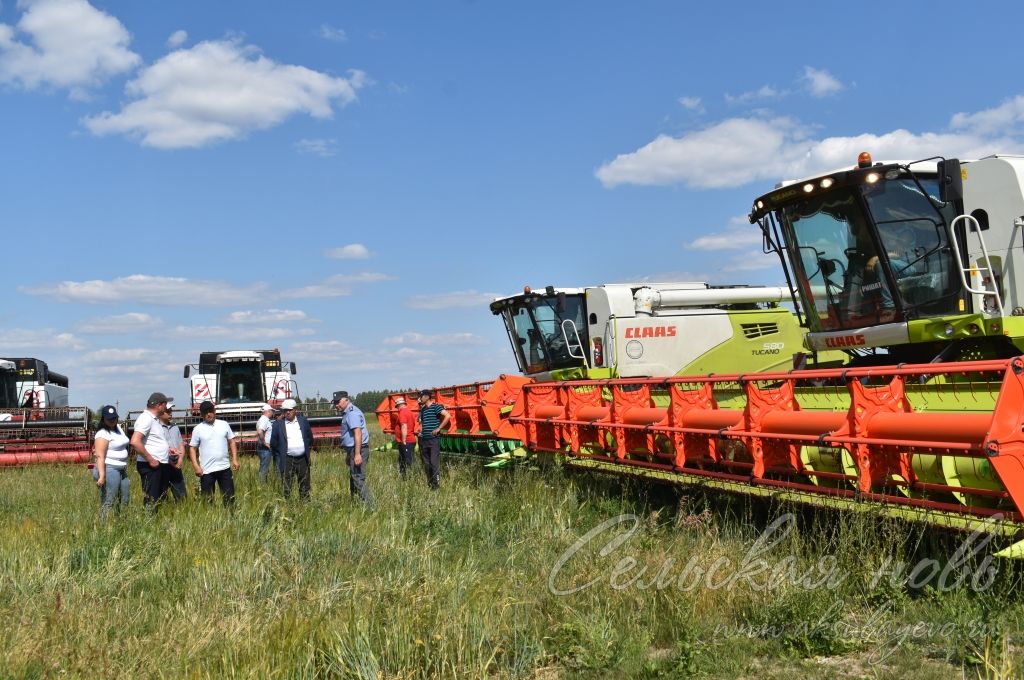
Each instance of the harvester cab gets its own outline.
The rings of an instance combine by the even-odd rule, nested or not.
[[[259,415],[259,406],[265,402],[275,406],[287,398],[298,398],[297,385],[291,377],[297,372],[293,362],[282,363],[279,350],[250,351],[206,352],[202,353],[198,364],[184,366],[184,377],[191,380],[191,410],[197,413],[200,404],[204,401],[213,401],[221,412],[238,414],[249,413]]]
[[[1015,272],[1024,270],[1024,252],[1011,246],[1022,229],[1024,157],[994,156],[963,163],[957,160],[873,163],[868,154],[862,154],[857,167],[784,183],[755,201],[750,219],[760,225],[770,250],[778,251],[809,331],[806,342],[811,350],[842,349],[853,355],[853,364],[948,361],[1007,358],[1020,354],[1024,343],[1024,279]]]
[[[801,351],[803,332],[794,314],[777,303],[789,297],[789,290],[779,287],[713,286],[699,282],[613,284],[581,288],[556,288],[552,286],[536,291],[527,287],[522,294],[497,299],[489,305],[492,313],[503,318],[521,373],[535,380],[626,377],[792,368],[795,355]]]
[[[35,358],[5,358],[4,360],[14,364],[16,375],[16,402],[15,407],[29,409],[54,409],[68,406],[68,378],[60,373],[50,370],[46,362]]]

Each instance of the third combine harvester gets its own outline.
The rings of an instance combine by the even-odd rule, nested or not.
[[[767,251],[778,253],[806,336],[792,366],[758,368],[739,364],[748,356],[730,341],[712,375],[697,364],[680,376],[622,377],[576,379],[551,373],[547,382],[524,382],[502,403],[500,394],[482,394],[480,411],[500,412],[499,434],[533,452],[558,453],[577,465],[833,506],[874,501],[883,512],[959,528],[975,527],[1017,536],[1024,525],[1024,217],[1024,157],[994,156],[967,162],[954,159],[877,163],[863,153],[855,166],[780,185],[754,202],[749,219],[761,228]],[[647,351],[659,336],[617,337],[612,348],[605,333],[577,334],[563,322],[561,334],[570,354],[589,344],[591,368],[595,349],[614,355]],[[531,338],[512,335],[521,364],[528,367]],[[1023,541],[1004,549],[1002,555],[1024,557]],[[393,397],[380,406],[385,428],[390,422]],[[662,315],[653,305],[649,311],[652,321]],[[703,342],[703,337],[685,337],[686,344]]]
[[[187,434],[200,419],[199,408],[202,402],[211,400],[217,407],[217,415],[232,425],[245,449],[255,448],[255,428],[264,403],[276,408],[286,399],[299,399],[297,384],[292,377],[296,372],[295,362],[282,362],[280,352],[277,348],[270,350],[239,350],[219,352],[201,352],[198,364],[184,366],[184,377],[190,380],[190,407],[181,420]],[[319,444],[327,445],[338,442],[340,418],[327,404],[305,404],[303,409],[309,421],[315,438]]]

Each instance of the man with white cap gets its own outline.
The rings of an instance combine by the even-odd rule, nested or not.
[[[417,417],[407,405],[404,397],[397,397],[394,404],[398,410],[398,418],[399,424],[395,434],[399,454],[398,458],[400,477],[405,480],[407,471],[413,467],[413,457],[416,444],[416,427]]]
[[[185,448],[179,426],[173,420],[173,410],[176,405],[170,400],[158,418],[164,430],[164,436],[169,448],[168,457],[171,467],[167,472],[169,486],[175,500],[180,501],[185,499],[187,495],[186,484],[181,470],[187,452]]]
[[[256,443],[256,450],[260,461],[259,476],[260,482],[266,482],[271,462],[273,462],[275,467],[279,467],[270,448],[271,427],[273,414],[273,409],[269,404],[263,403],[261,409],[261,416],[257,422],[256,427],[257,442]]]
[[[311,490],[310,471],[310,456],[313,440],[311,428],[305,416],[296,412],[297,404],[294,399],[285,399],[280,405],[285,417],[272,423],[270,447],[274,454],[284,459],[283,490],[285,497],[290,497],[293,476],[298,480],[300,499],[308,499]]]

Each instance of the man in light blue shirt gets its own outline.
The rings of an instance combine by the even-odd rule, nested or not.
[[[347,462],[350,472],[350,494],[354,497],[357,493],[368,508],[373,507],[373,498],[366,482],[365,475],[370,453],[368,432],[364,415],[360,409],[352,403],[346,391],[334,392],[334,408],[339,411],[342,417],[341,430],[341,443],[347,454]]]

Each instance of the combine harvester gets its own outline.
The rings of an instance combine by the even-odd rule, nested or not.
[[[184,366],[184,377],[190,380],[190,405],[184,412],[175,414],[177,422],[182,425],[183,436],[188,436],[193,426],[201,421],[199,405],[208,400],[216,404],[218,417],[228,422],[240,438],[240,449],[255,450],[256,423],[262,413],[260,406],[265,403],[278,408],[285,399],[299,399],[298,387],[292,377],[297,373],[294,362],[282,363],[279,349],[267,350],[247,350],[201,353],[198,363]],[[318,445],[336,445],[339,439],[340,417],[329,407],[313,412],[305,411]],[[130,426],[140,412],[129,413]]]
[[[68,377],[50,370],[45,362],[34,358],[0,359],[0,466],[13,466],[37,463],[85,463],[90,459],[92,445],[86,407],[68,407]]]
[[[434,388],[434,396],[453,416],[449,431],[442,437],[441,449],[449,454],[480,455],[491,458],[490,466],[498,467],[525,454],[522,429],[508,421],[525,385],[550,381],[700,374],[715,372],[782,370],[792,368],[793,355],[802,347],[803,332],[795,315],[777,304],[790,296],[787,289],[776,287],[711,286],[702,282],[617,284],[561,289],[550,286],[538,292],[525,287],[524,293],[495,300],[491,305],[492,313],[502,318],[522,375],[503,375],[493,381]],[[394,400],[400,396],[416,411],[416,392],[388,395],[376,409],[383,430],[390,434],[398,426]],[[833,352],[832,357],[839,364],[843,355]]]
[[[950,527],[1011,535],[1018,541],[999,555],[1024,557],[1024,354],[1024,250],[1014,245],[1024,233],[1024,157],[994,156],[971,162],[951,160],[875,164],[863,153],[856,166],[781,185],[755,201],[750,218],[763,232],[767,249],[778,253],[807,333],[811,369],[722,375],[574,380],[523,384],[507,416],[508,427],[530,452],[548,452],[565,457],[572,465],[822,505],[855,508],[876,507],[882,512]],[[838,350],[848,355],[842,368],[819,367],[820,353]]]

